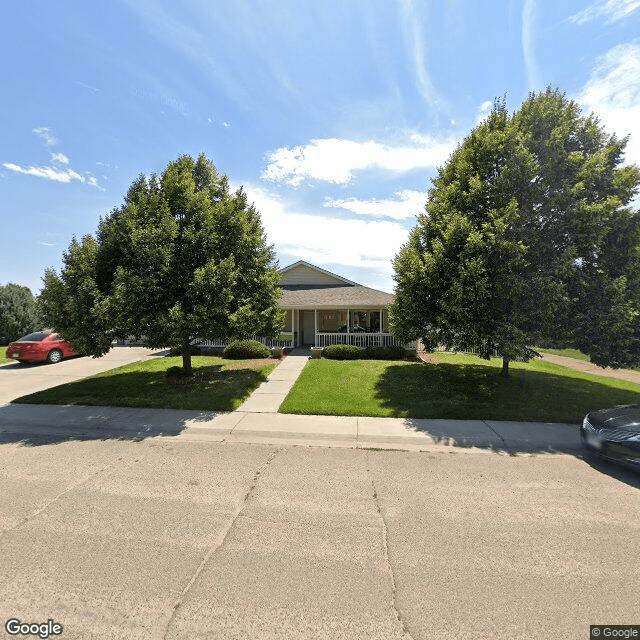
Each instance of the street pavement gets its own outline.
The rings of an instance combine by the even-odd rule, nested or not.
[[[51,620],[64,626],[63,639],[197,640],[202,639],[469,639],[588,638],[590,623],[638,624],[640,563],[636,548],[640,533],[640,476],[582,456],[577,425],[503,422],[282,415],[274,412],[275,399],[231,413],[126,408],[5,404],[0,413],[0,625],[12,618],[31,623]],[[275,384],[265,395],[279,395],[282,385]]]
[[[78,357],[66,359],[54,365],[47,363],[19,363],[15,362],[0,365],[0,405],[11,401],[18,397],[65,383],[74,381],[146,358],[153,357],[165,352],[155,351],[141,347],[113,347],[110,352],[100,358]]]
[[[0,444],[0,620],[62,623],[64,640],[118,639],[157,640],[326,638],[363,640],[588,638],[590,623],[637,624],[640,609],[638,540],[640,536],[640,479],[565,453],[511,454],[484,449],[438,445],[426,452],[192,441],[160,436],[139,441],[114,439],[60,442],[40,445]]]

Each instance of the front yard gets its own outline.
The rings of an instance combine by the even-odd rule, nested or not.
[[[538,360],[527,363],[510,363],[511,378],[504,381],[499,375],[501,360],[495,357],[489,362],[473,356],[437,353],[437,365],[402,361],[335,361],[323,359],[309,362],[280,408],[281,413],[457,419],[482,419],[577,423],[591,410],[622,404],[640,403],[640,385],[616,379],[596,376]]]
[[[74,382],[65,384],[19,398],[13,401],[19,403],[97,405],[230,411],[237,408],[276,366],[277,361],[270,359],[244,360],[230,360],[217,357],[193,356],[192,361],[194,374],[203,378],[201,382],[190,384],[180,384],[168,381],[165,373],[169,367],[182,365],[181,357],[156,358],[131,364]]]

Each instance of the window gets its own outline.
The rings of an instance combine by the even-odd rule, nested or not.
[[[39,342],[45,339],[52,332],[40,331],[42,332],[37,332],[29,334],[19,339],[17,342]]]

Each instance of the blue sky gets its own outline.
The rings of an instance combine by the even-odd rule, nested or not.
[[[4,231],[0,281],[22,283],[38,293],[45,267],[57,268],[72,237],[95,232],[99,217],[121,203],[125,191],[139,173],[159,172],[178,155],[205,153],[236,187],[242,184],[259,211],[282,267],[301,258],[366,285],[392,291],[392,261],[424,205],[436,169],[488,110],[494,97],[506,95],[509,108],[515,110],[531,91],[557,85],[588,112],[595,111],[609,131],[631,136],[626,161],[640,163],[640,0],[551,1],[523,0],[474,1],[358,0],[312,2],[104,0],[89,3],[61,2],[8,3],[3,9],[4,32],[0,48],[5,67],[0,104],[0,221]]]

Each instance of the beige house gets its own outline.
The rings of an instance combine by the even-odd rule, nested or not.
[[[301,260],[280,270],[282,292],[281,305],[286,311],[285,324],[278,339],[266,339],[258,336],[254,338],[270,346],[285,347],[314,346],[323,347],[338,343],[353,344],[363,347],[401,344],[389,331],[387,307],[393,302],[393,295],[385,292],[360,285],[343,277]],[[203,346],[224,347],[229,341],[225,339],[206,341],[197,339],[193,342]]]
[[[314,346],[323,347],[337,343],[355,344],[363,347],[371,345],[384,346],[398,343],[389,332],[387,306],[393,302],[393,294],[366,287],[301,260],[280,270],[282,291],[281,305],[286,311],[286,321],[281,338],[287,338],[287,346]]]

